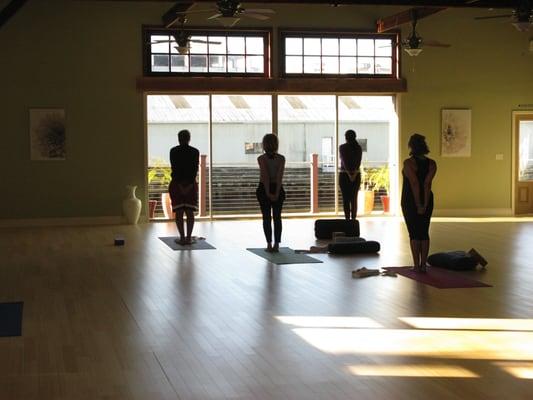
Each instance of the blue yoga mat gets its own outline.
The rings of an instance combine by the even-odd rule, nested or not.
[[[286,247],[281,247],[277,253],[272,252],[268,252],[263,248],[248,248],[247,250],[273,263],[278,265],[289,264],[299,264],[318,263],[322,263],[322,261],[309,256],[305,254],[297,253],[293,250]]]
[[[159,239],[169,246],[171,249],[184,251],[185,250],[202,250],[215,249],[215,247],[210,244],[204,239],[196,239],[195,242],[189,245],[181,245],[175,242],[176,237],[175,236],[171,237],[159,237]]]
[[[23,302],[13,302],[11,303],[0,303],[0,337],[6,337],[21,336],[22,332],[22,322],[23,306]]]

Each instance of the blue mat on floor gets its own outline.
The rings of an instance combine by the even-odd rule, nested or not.
[[[171,249],[184,251],[185,250],[202,250],[215,249],[215,247],[210,244],[204,239],[196,239],[195,242],[189,245],[181,245],[175,242],[176,236],[171,237],[159,237],[159,239],[169,246]]]
[[[322,263],[322,261],[301,253],[297,253],[293,250],[289,248],[285,247],[281,247],[277,253],[272,252],[268,252],[263,248],[248,248],[247,250],[277,265],[290,264]]]
[[[6,337],[21,336],[22,332],[22,324],[23,302],[14,302],[10,303],[0,303],[0,337]]]

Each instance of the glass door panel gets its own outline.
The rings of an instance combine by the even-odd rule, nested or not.
[[[209,195],[208,191],[209,185],[209,161],[207,156],[209,152],[209,96],[205,95],[148,95],[147,101],[148,166],[148,185],[149,201],[156,202],[154,213],[150,218],[173,218],[168,196],[168,184],[170,180],[170,164],[169,155],[170,149],[179,144],[177,135],[180,130],[187,129],[191,134],[191,145],[199,150],[201,155],[201,165],[205,164],[205,168],[199,168],[199,193],[201,197],[199,202],[200,208],[200,215],[205,216],[209,214]]]
[[[519,181],[533,181],[533,121],[523,120],[519,122]]]
[[[318,154],[318,205],[317,212],[333,212],[335,208],[334,194],[335,176],[335,142],[335,96],[329,95],[279,95],[278,100],[278,131],[280,142],[280,153],[286,157],[287,164],[284,183],[287,194],[287,199],[283,210],[289,212],[308,212],[312,211],[311,190],[311,154]]]
[[[515,115],[515,125],[517,165],[517,171],[515,185],[515,213],[518,215],[529,214],[533,214],[533,113],[519,114]]]
[[[351,129],[356,132],[358,141],[363,149],[363,157],[361,166],[362,182],[358,205],[358,214],[363,215],[396,208],[391,207],[390,200],[398,197],[390,194],[396,194],[397,186],[397,166],[398,142],[397,117],[394,104],[394,96],[339,96],[338,104],[339,120],[338,139],[339,145],[345,142],[345,131]],[[339,190],[339,211],[342,211],[342,197]]]
[[[212,155],[213,159],[212,184],[212,206],[214,215],[231,215],[254,214],[260,213],[255,193],[259,180],[259,173],[257,158],[262,152],[261,142],[264,135],[272,132],[272,100],[270,95],[212,95]]]

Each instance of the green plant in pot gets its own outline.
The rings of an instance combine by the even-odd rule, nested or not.
[[[381,201],[383,206],[383,211],[387,213],[390,211],[390,198],[389,194],[390,186],[390,173],[388,165],[385,165],[375,170],[370,174],[369,181],[370,185],[374,191],[384,190],[385,194],[380,196]]]
[[[161,195],[161,201],[166,219],[172,218],[173,214],[170,198],[168,191],[168,186],[171,180],[171,168],[161,159],[156,159],[151,161],[148,173],[148,184],[156,186],[162,187],[166,190]],[[150,218],[154,218],[155,212],[155,208],[157,204],[157,200],[149,200],[149,204]]]

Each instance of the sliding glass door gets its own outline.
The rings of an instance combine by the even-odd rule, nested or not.
[[[191,144],[199,149],[202,156],[199,171],[200,203],[199,216],[225,216],[254,215],[259,213],[255,192],[260,177],[256,159],[262,152],[261,140],[264,134],[272,132],[273,126],[277,126],[281,152],[287,160],[284,182],[287,195],[284,213],[313,214],[342,212],[341,196],[338,187],[338,146],[345,141],[344,134],[347,129],[355,130],[363,151],[362,175],[363,182],[359,206],[360,215],[381,214],[397,208],[398,177],[398,125],[394,96],[354,96],[286,94],[277,96],[228,94],[198,95],[147,95],[148,171],[149,199],[156,209],[150,218],[172,218],[167,192],[170,174],[169,149],[177,144],[177,133],[182,129],[190,129],[192,136]]]

